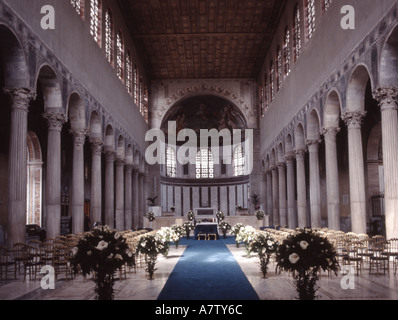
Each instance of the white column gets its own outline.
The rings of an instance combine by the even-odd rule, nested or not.
[[[296,155],[297,177],[297,202],[298,220],[298,224],[299,228],[303,228],[307,226],[307,199],[306,195],[307,193],[306,180],[305,159],[306,151],[303,149],[298,149],[295,151]]]
[[[139,193],[138,172],[135,168],[133,171],[133,221],[134,227],[142,227],[142,225],[140,225],[139,214]]]
[[[319,163],[319,157],[318,153],[320,140],[308,140],[307,142],[310,158],[310,197],[311,219],[311,227],[316,228],[321,226],[321,209],[320,186]]]
[[[133,190],[132,186],[133,182],[132,180],[133,166],[132,164],[126,164],[125,169],[125,223],[125,229],[130,230],[132,230],[131,229],[133,225]]]
[[[348,139],[349,161],[350,192],[350,198],[352,226],[352,231],[356,233],[366,233],[366,202],[365,189],[364,166],[364,162],[361,127],[362,121],[366,114],[366,112],[357,111],[353,112],[347,112],[342,118],[348,126]]]
[[[101,167],[103,144],[102,142],[91,142],[92,159],[91,180],[91,199],[90,203],[91,219],[92,225],[96,222],[102,222],[102,171]]]
[[[9,174],[8,187],[8,211],[7,234],[7,246],[11,249],[13,244],[18,243],[25,243],[26,226],[27,190],[27,138],[28,110],[30,101],[35,99],[35,93],[27,89],[7,89],[3,91],[10,96],[12,101],[11,110],[10,134],[9,157],[9,165],[8,170]]]
[[[272,182],[273,198],[272,196],[273,202],[273,223],[275,226],[280,224],[279,213],[279,195],[278,176],[278,171],[277,167],[273,167],[272,170]]]
[[[125,193],[124,186],[125,188],[124,173],[125,160],[117,157],[116,162],[116,169],[115,192],[115,226],[117,230],[122,231],[125,229],[125,220],[124,222],[125,210],[124,201]]]
[[[269,216],[269,220],[270,226],[273,222],[273,199],[272,180],[272,171],[267,169],[266,174],[267,193],[266,212]]]
[[[277,164],[278,169],[279,187],[279,224],[284,228],[287,224],[287,200],[286,179],[286,174],[285,163],[281,162]]]
[[[47,160],[46,181],[46,230],[48,239],[54,239],[60,235],[61,211],[61,132],[63,124],[68,120],[65,114],[49,113],[42,116],[47,120],[49,125],[48,130]]]
[[[115,202],[114,198],[115,192],[114,186],[115,188],[114,168],[116,153],[114,152],[106,152],[106,161],[105,184],[105,191],[104,189],[105,197],[105,224],[113,229],[115,226]]]
[[[87,130],[79,130],[77,131],[70,131],[73,137],[73,164],[72,183],[71,187],[72,191],[71,198],[72,230],[72,233],[76,234],[84,232],[84,145],[87,134]]]
[[[388,239],[398,238],[398,121],[397,117],[398,93],[398,89],[394,88],[378,88],[374,93],[374,98],[379,101],[381,110],[382,122],[383,155],[384,177],[385,203],[386,229],[386,235]]]
[[[329,128],[325,128],[322,132],[325,138],[325,144],[326,148],[325,152],[326,164],[326,172],[327,194],[328,222],[328,228],[331,230],[340,230],[340,220],[339,179],[338,164],[337,153],[336,138],[337,134],[340,130],[340,128],[331,127]]]
[[[286,164],[287,178],[286,177],[287,185],[287,203],[288,221],[287,225],[291,228],[295,228],[298,226],[296,210],[295,190],[295,186],[294,163],[294,154],[289,154],[285,156],[286,160]]]

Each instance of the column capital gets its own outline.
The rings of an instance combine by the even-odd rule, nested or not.
[[[126,172],[131,173],[133,172],[134,167],[132,163],[128,163],[128,161],[125,165]]]
[[[42,117],[48,121],[48,126],[49,130],[52,130],[61,131],[64,124],[65,123],[67,122],[67,117],[65,114],[59,113],[45,113]]]
[[[102,153],[104,144],[101,142],[91,142],[91,151],[93,155],[101,155]]]
[[[120,157],[116,157],[115,162],[116,162],[116,166],[118,167],[122,167],[126,164],[126,160],[124,158]]]
[[[283,169],[285,167],[286,163],[281,161],[277,163],[276,164],[277,168],[279,169]]]
[[[88,133],[88,130],[84,129],[80,130],[71,130],[69,131],[73,138],[74,146],[78,148],[83,146]]]
[[[388,87],[379,87],[373,91],[373,98],[379,102],[379,105],[382,110],[387,109],[398,109],[397,105],[398,103],[398,88]]]
[[[296,160],[305,160],[305,156],[307,152],[307,150],[303,148],[299,148],[294,151],[296,156]]]
[[[30,101],[35,100],[37,95],[35,92],[28,89],[22,88],[4,88],[3,91],[6,95],[10,96],[12,100],[12,109],[17,109],[25,111],[28,111]]]
[[[116,157],[116,152],[112,151],[106,151],[105,154],[105,158],[107,162],[114,162]]]
[[[341,128],[335,127],[328,127],[323,129],[322,129],[321,133],[325,138],[327,141],[330,138],[335,138],[337,135],[341,130]]]
[[[290,152],[285,155],[286,164],[289,165],[293,165],[293,160],[294,162],[295,156],[296,156],[294,152]]]
[[[365,117],[367,113],[368,112],[362,111],[353,111],[351,112],[349,111],[342,115],[342,119],[346,124],[348,127],[349,128],[355,128],[360,129],[362,125],[363,120]]]

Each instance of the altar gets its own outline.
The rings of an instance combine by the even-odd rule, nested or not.
[[[218,224],[219,223],[213,223],[207,222],[205,223],[199,223],[196,225],[194,235],[195,235],[195,239],[197,239],[199,234],[205,234],[207,239],[209,234],[215,234],[217,239],[219,239]]]

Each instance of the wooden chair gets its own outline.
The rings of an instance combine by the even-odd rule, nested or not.
[[[53,264],[55,275],[55,280],[57,280],[58,276],[63,273],[65,274],[65,278],[68,282],[70,276],[72,277],[73,273],[73,269],[70,264],[71,254],[71,252],[69,248],[65,246],[55,246],[53,250]]]
[[[212,240],[210,239],[213,238],[213,240],[217,240],[217,234],[208,234],[208,240]]]
[[[27,246],[26,244],[22,243],[15,243],[13,246],[13,258],[19,273],[20,275],[21,265],[23,265],[24,257]]]
[[[377,275],[379,275],[379,270],[383,270],[384,275],[387,269],[389,275],[389,260],[388,256],[384,255],[383,254],[387,245],[387,241],[373,241],[372,246],[372,256],[370,257],[369,274],[373,273],[372,272],[372,269],[376,268]]]
[[[41,256],[38,249],[35,247],[30,246],[26,246],[24,253],[23,263],[24,269],[24,281],[26,281],[27,274],[29,274],[29,278],[32,282],[32,280],[36,280],[37,276],[37,275],[40,271],[41,267],[44,266],[44,262],[41,258]]]
[[[14,275],[14,279],[16,279],[16,269],[17,271],[16,263],[12,258],[11,252],[6,248],[4,247],[0,247],[0,280],[3,280],[3,269],[4,269],[5,278],[4,279],[8,281],[8,277],[9,271],[13,269]]]
[[[199,233],[198,236],[197,234],[198,240],[207,240],[207,234],[203,233]]]
[[[346,248],[346,254],[343,258],[343,265],[346,265],[355,266],[357,271],[357,276],[361,272],[362,274],[363,262],[363,258],[359,254],[361,243],[360,241],[351,241],[353,242],[348,242]]]

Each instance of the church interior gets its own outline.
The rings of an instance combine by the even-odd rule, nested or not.
[[[255,252],[252,258],[230,229],[238,225],[247,226],[282,243],[299,230],[316,230],[333,244],[340,269],[336,276],[320,271],[319,280],[320,300],[398,300],[398,37],[398,0],[147,0],[0,0],[0,300],[95,300],[93,282],[71,271],[72,251],[92,230],[106,226],[122,235],[135,258],[134,267],[124,265],[117,272],[114,298],[120,300],[223,300],[294,300],[296,295],[292,275],[274,273],[279,255],[272,255],[267,277],[261,278]],[[168,255],[159,255],[154,279],[151,283],[145,276],[148,257],[135,251],[143,237],[189,223],[193,226],[172,242]],[[218,291],[223,275],[191,279],[203,283],[205,294],[193,290],[192,298],[180,283],[190,284],[181,270],[192,255],[188,270],[201,261],[204,269],[225,263],[224,274],[242,281]],[[44,288],[40,268],[50,265],[55,275],[55,289]],[[68,248],[65,271],[60,272],[55,247]],[[342,285],[351,274],[356,289]],[[356,272],[344,274],[341,268],[348,266]],[[48,258],[46,248],[51,243],[53,258]],[[223,236],[222,226],[228,226],[229,234]],[[230,275],[235,267],[242,276]]]

